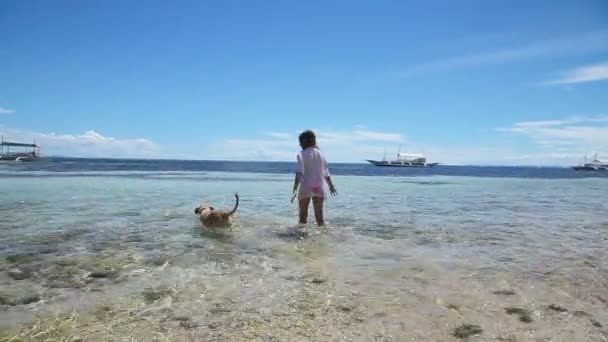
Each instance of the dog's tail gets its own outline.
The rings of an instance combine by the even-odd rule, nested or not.
[[[238,193],[235,193],[234,195],[236,199],[236,202],[234,208],[229,213],[229,215],[233,215],[237,210],[239,203],[239,197]]]

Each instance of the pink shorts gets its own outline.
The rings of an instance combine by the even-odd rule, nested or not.
[[[306,186],[302,185],[300,188],[298,195],[298,199],[313,198],[313,197],[320,198],[324,198],[325,196],[324,189],[322,185],[318,186]]]

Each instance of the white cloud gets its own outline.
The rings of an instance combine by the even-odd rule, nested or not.
[[[400,143],[406,141],[403,135],[399,133],[371,131],[363,128],[359,128],[351,131],[338,131],[316,130],[317,137],[319,144],[324,145],[330,144],[331,145],[351,145],[358,142],[381,142]]]
[[[315,129],[319,146],[323,149],[330,161],[337,162],[362,161],[369,158],[381,158],[385,145],[396,148],[397,144],[405,142],[405,138],[401,133],[373,131],[357,125],[355,129],[347,130],[331,130]],[[275,132],[267,132],[261,138],[247,139],[230,139],[216,142],[208,149],[203,157],[207,159],[249,160],[289,161],[294,160],[296,154],[299,149],[299,143],[297,139],[297,133]]]
[[[356,126],[350,130],[343,130],[313,129],[317,135],[319,146],[324,152],[329,162],[351,162],[364,163],[368,159],[381,159],[386,151],[388,159],[397,155],[399,145],[402,145],[402,152],[426,154],[428,161],[437,161],[443,164],[480,165],[533,164],[561,164],[548,155],[537,155],[538,158],[526,157],[520,152],[508,147],[474,146],[443,146],[414,142],[408,142],[401,133],[373,131],[361,126]],[[260,138],[248,139],[234,139],[222,140],[210,145],[210,148],[203,152],[202,158],[206,159],[272,161],[294,161],[296,154],[300,149],[297,139],[297,132],[288,137],[280,135],[271,138],[268,134],[263,134]]]
[[[5,108],[0,106],[0,114],[11,114],[15,113],[15,110],[9,109],[10,108]]]
[[[530,139],[532,143],[524,147],[519,144],[512,144],[512,137],[499,136],[492,144],[481,142],[475,145],[438,144],[407,141],[402,133],[374,131],[360,125],[348,130],[313,129],[317,134],[319,145],[330,162],[363,162],[367,159],[381,159],[386,149],[388,159],[397,153],[398,146],[402,145],[402,152],[423,153],[430,162],[439,162],[443,164],[478,165],[556,165],[567,166],[577,163],[585,153],[608,154],[608,116],[575,116],[562,119],[519,122],[498,131]],[[259,138],[247,139],[231,139],[218,141],[209,145],[209,148],[201,152],[204,159],[279,161],[293,161],[298,150],[297,132],[280,134],[262,134]]]
[[[43,155],[56,155],[80,157],[105,157],[128,158],[153,158],[160,157],[158,146],[149,140],[140,138],[138,139],[119,139],[102,135],[94,131],[87,131],[81,134],[67,134],[45,133],[14,129],[0,126],[0,132],[6,140],[25,142],[35,141],[41,147]]]
[[[608,123],[608,115],[599,115],[597,116],[573,116],[565,119],[555,120],[526,121],[513,124],[512,127],[505,128],[501,128],[498,130],[504,131],[517,132],[530,131],[539,128],[543,128],[560,126],[577,124],[584,123]]]
[[[405,141],[403,135],[396,133],[390,133],[376,132],[364,130],[356,130],[352,133],[359,139],[364,140],[371,140],[389,142],[396,142],[396,143]]]
[[[524,136],[530,138],[542,151],[555,153],[554,157],[561,156],[561,157],[580,158],[581,155],[587,153],[599,153],[603,154],[608,153],[608,116],[594,116],[590,117],[580,116],[560,120],[538,121],[532,121],[515,123],[510,127],[499,129],[500,131]]]
[[[436,144],[419,141],[408,141],[403,133],[378,131],[359,126],[348,129],[335,130],[327,129],[313,129],[317,134],[319,144],[330,162],[363,162],[367,159],[382,159],[385,149],[389,158],[395,155],[399,145],[403,145],[402,152],[425,154],[430,161],[446,164],[503,165],[570,165],[578,162],[585,153],[597,153],[608,156],[608,116],[574,116],[562,119],[519,122],[498,130],[510,136],[500,136],[491,144],[483,142],[474,145]],[[155,143],[147,139],[121,139],[106,136],[94,131],[89,131],[79,134],[44,133],[20,130],[0,126],[0,132],[6,139],[28,142],[35,140],[43,148],[43,154],[87,157],[158,158],[170,158],[276,161],[293,161],[300,148],[297,139],[298,132],[267,132],[250,139],[226,139],[202,145],[190,154],[167,154]],[[525,147],[512,144],[512,135],[529,139],[533,143]]]
[[[284,139],[288,139],[292,138],[292,134],[284,132],[266,132],[265,135],[272,138]]]
[[[528,151],[522,152],[508,146],[488,146],[482,145],[457,147],[446,145],[441,146],[422,143],[407,143],[403,143],[402,152],[419,153],[425,154],[429,162],[439,162],[443,164],[459,165],[569,165],[580,158],[580,153],[572,153],[568,154],[562,151],[549,152],[543,151]],[[262,137],[257,139],[232,139],[220,141],[210,145],[209,149],[203,152],[202,159],[239,160],[268,161],[294,161],[299,146],[296,138],[288,139]],[[398,151],[399,143],[389,141],[368,139],[354,133],[357,130],[336,132],[325,130],[316,130],[320,147],[324,152],[329,162],[351,162],[364,163],[368,159],[381,159],[386,149],[387,158],[394,157]]]
[[[579,67],[564,73],[559,79],[554,80],[543,83],[545,84],[551,85],[568,84],[572,84],[605,80],[608,80],[608,62],[598,64],[590,65]]]
[[[550,56],[555,56],[578,55],[598,51],[603,51],[608,50],[608,30],[588,32],[576,35],[561,37],[538,42],[533,44],[498,50],[448,57],[408,66],[399,70],[395,70],[386,74],[385,77],[401,79],[428,72],[455,69],[463,69],[492,64],[497,64]]]

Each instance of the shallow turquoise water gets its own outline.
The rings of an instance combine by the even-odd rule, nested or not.
[[[573,338],[592,339],[606,335],[586,321],[573,318],[566,324],[542,308],[555,302],[583,311],[608,324],[604,300],[608,299],[608,200],[607,179],[531,179],[434,176],[422,177],[335,176],[339,195],[326,201],[327,229],[296,228],[297,209],[289,201],[292,178],[288,175],[233,173],[179,173],[111,172],[98,176],[64,174],[60,177],[0,178],[0,256],[4,258],[26,255],[35,256],[35,260],[21,264],[5,261],[0,281],[5,292],[20,287],[40,294],[41,301],[28,304],[4,306],[0,313],[0,322],[12,328],[32,319],[34,314],[68,311],[91,312],[99,303],[127,301],[148,288],[164,286],[179,289],[177,299],[169,305],[172,312],[187,311],[190,317],[203,316],[220,299],[228,297],[235,313],[253,305],[258,316],[270,316],[280,323],[283,311],[297,300],[316,306],[345,301],[358,309],[338,311],[339,315],[327,313],[326,322],[317,328],[333,337],[347,321],[355,339],[365,340],[368,333],[425,340],[450,338],[449,330],[462,321],[474,320],[484,325],[485,334],[522,336],[532,328],[534,337]],[[83,256],[116,262],[115,278],[90,279],[76,287],[51,283],[52,275],[59,272],[62,258]],[[203,200],[217,207],[233,207],[233,193],[239,191],[241,200],[234,232],[218,234],[203,231],[192,210]],[[516,325],[500,309],[508,304],[533,307],[536,317],[532,326]],[[188,330],[198,336],[237,336],[218,315],[219,327],[198,326]],[[20,267],[30,267],[34,272],[25,279],[15,280],[7,272]],[[504,288],[513,289],[518,295],[503,298],[491,292]],[[300,318],[305,309],[287,312],[290,321]],[[162,321],[167,310],[151,314],[154,320]],[[446,305],[452,303],[462,308],[456,313]],[[338,325],[327,317],[341,317]],[[299,297],[304,289],[309,297]],[[292,329],[283,329],[287,337]]]

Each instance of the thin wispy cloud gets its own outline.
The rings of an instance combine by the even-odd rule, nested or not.
[[[394,143],[400,143],[405,141],[405,138],[403,134],[390,132],[381,132],[362,129],[357,129],[350,131],[339,131],[317,130],[318,139],[321,144],[350,144],[367,141],[373,142]]]
[[[91,130],[80,134],[66,134],[46,133],[14,129],[0,126],[0,133],[4,136],[5,140],[10,140],[28,142],[34,141],[42,147],[42,152],[46,155],[57,155],[77,157],[104,157],[127,158],[154,158],[161,157],[160,151],[158,146],[150,140],[141,138],[129,139],[120,139],[103,135],[97,132]]]
[[[573,157],[592,152],[604,153],[608,152],[608,116],[603,115],[601,116],[592,116],[588,117],[582,116],[573,117],[561,120],[537,121],[529,121],[516,123],[509,127],[498,129],[502,132],[524,136],[530,139],[540,147],[547,151],[552,151]]]
[[[401,69],[390,71],[384,75],[390,78],[401,79],[429,72],[457,69],[464,69],[493,64],[500,64],[550,56],[568,56],[608,50],[608,30],[601,30],[539,41],[534,43],[497,50],[489,51],[483,51],[476,53],[452,56],[438,59],[418,64],[407,66]]]
[[[510,131],[514,132],[531,130],[537,128],[542,128],[560,126],[576,124],[583,123],[604,123],[608,122],[608,115],[588,116],[584,116],[581,115],[577,116],[572,116],[565,119],[557,120],[524,121],[513,124],[513,126],[508,128],[501,128],[498,130],[506,131]]]
[[[579,67],[569,71],[565,72],[560,78],[542,83],[548,85],[573,84],[598,81],[604,80],[608,80],[608,62],[607,62]]]
[[[355,137],[364,140],[372,140],[386,142],[390,142],[399,143],[404,141],[405,139],[402,134],[394,133],[390,133],[378,132],[363,130],[356,130],[353,132]]]
[[[348,131],[338,131],[316,130],[319,141],[323,141],[331,143],[350,143],[354,141],[363,141],[367,140],[399,143],[405,141],[403,134],[397,133],[372,131],[363,126],[355,126],[355,129]],[[299,132],[294,133],[282,132],[267,132],[263,134],[267,137],[285,140],[291,139],[295,141]]]
[[[289,133],[283,132],[266,132],[265,135],[272,138],[284,139],[288,139],[292,138],[293,135]]]
[[[0,114],[11,114],[15,113],[15,110],[7,108],[0,106]]]
[[[395,147],[395,145],[407,141],[402,133],[375,131],[357,125],[354,129],[346,130],[313,129],[317,136],[318,143],[332,161],[361,161],[367,158],[381,157],[384,146]],[[279,132],[265,132],[260,138],[248,139],[229,139],[218,141],[207,151],[203,158],[216,159],[286,161],[294,160],[296,154],[299,149],[299,144],[297,140],[297,133]]]

